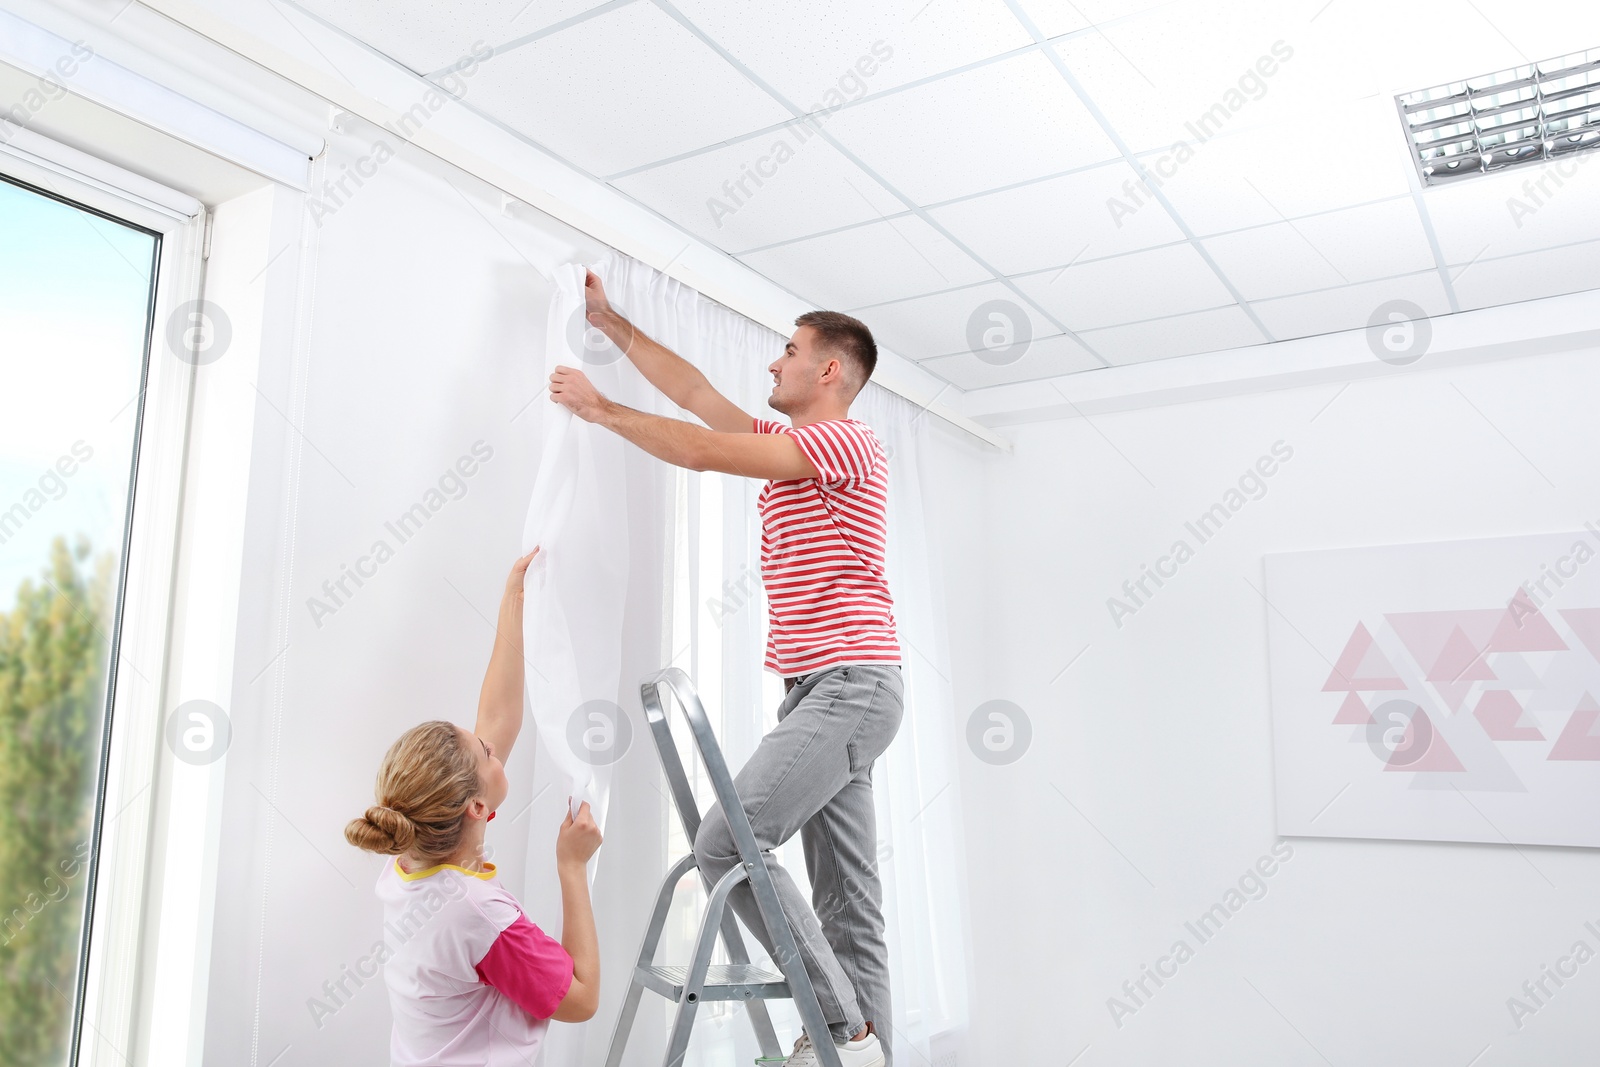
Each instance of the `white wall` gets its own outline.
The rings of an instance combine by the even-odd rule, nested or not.
[[[975,958],[971,1063],[1185,1064],[1554,1065],[1591,1063],[1600,1028],[1600,963],[1590,962],[1517,1031],[1505,1002],[1582,939],[1600,948],[1586,921],[1600,925],[1600,855],[1575,849],[1275,837],[1262,554],[1269,552],[1568,530],[1600,517],[1600,428],[1594,416],[1600,368],[1592,349],[1437,371],[1422,361],[1403,374],[1009,427],[1016,453],[979,456],[951,436],[945,449],[952,476],[928,506],[946,548],[958,716],[996,698],[1020,704],[1035,730],[1029,751],[1010,766],[963,762]],[[1185,533],[1184,524],[1212,504],[1281,439],[1294,455],[1120,630],[1105,603]],[[1276,845],[1290,859],[1269,862],[1264,895],[1250,900],[1205,944],[1186,929]],[[1106,1002],[1155,962],[1183,938],[1195,952],[1118,1027]]]
[[[241,596],[218,893],[206,1027],[205,1063],[386,1065],[390,1010],[380,974],[359,986],[345,977],[384,935],[373,888],[382,860],[349,847],[342,827],[370,804],[380,756],[405,727],[433,717],[472,725],[500,593],[518,548],[549,400],[542,370],[548,285],[533,266],[559,237],[590,259],[600,246],[526,209],[505,219],[493,190],[409,147],[349,196],[284,255],[300,258],[300,303],[285,296],[268,309],[276,343],[264,346],[251,468],[245,581]],[[609,827],[595,892],[605,973],[628,973],[663,843],[653,750],[640,743],[618,765],[612,803],[631,815]],[[550,849],[566,798],[549,789],[523,813],[536,785],[556,780],[528,723],[507,768],[513,789],[488,837],[505,884],[521,897],[531,825]],[[404,542],[385,525],[419,502],[477,445],[478,463],[457,500],[450,497]],[[337,606],[322,589],[381,540],[394,554]],[[363,154],[380,131],[351,122],[318,177],[334,177]],[[661,581],[659,544],[629,562],[642,585]],[[624,663],[623,706],[637,709],[636,679],[659,663]],[[628,627],[658,633],[660,619],[633,609]],[[621,988],[614,976],[600,1016],[608,1029]],[[529,913],[532,920],[558,933],[560,915]],[[312,596],[337,609],[319,618],[307,604]],[[346,991],[333,1000],[323,985],[344,978]],[[311,998],[339,1010],[318,1019]]]

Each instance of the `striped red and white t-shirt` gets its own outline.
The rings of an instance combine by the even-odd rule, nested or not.
[[[853,419],[827,420],[796,428],[771,420],[754,418],[754,432],[790,434],[818,471],[819,477],[766,482],[757,504],[762,521],[761,570],[769,608],[769,635],[764,666],[789,678],[844,664],[898,663],[902,660],[886,573],[887,457],[876,435],[867,425]]]

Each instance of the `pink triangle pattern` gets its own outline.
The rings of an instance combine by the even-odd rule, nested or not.
[[[1402,740],[1385,765],[1384,771],[1443,772],[1461,772],[1465,768],[1424,711],[1418,708],[1406,727]],[[1425,730],[1426,750],[1419,756],[1413,756],[1411,750],[1414,745],[1423,743],[1418,732],[1419,722]]]
[[[1548,651],[1566,650],[1569,646],[1565,643],[1533,602],[1526,590],[1520,588],[1509,603],[1502,619],[1489,642],[1488,651],[1503,652]]]
[[[1434,686],[1452,715],[1458,712],[1463,708],[1466,699],[1474,683],[1470,681],[1458,682],[1435,682]]]
[[[1523,725],[1519,722],[1524,716],[1524,710],[1513,694],[1507,690],[1487,690],[1481,697],[1473,714],[1491,740],[1500,741],[1545,740],[1544,736],[1537,726],[1531,723]]]
[[[1427,672],[1426,679],[1430,681],[1453,683],[1495,679],[1495,675],[1484,659],[1484,652],[1473,645],[1459,625],[1451,632],[1437,658]]]
[[[1561,609],[1560,614],[1595,659],[1600,660],[1600,608]]]
[[[1378,647],[1364,624],[1358,621],[1335,667],[1322,688],[1323,692],[1353,692],[1359,690],[1404,690],[1406,685],[1388,659]]]
[[[1351,691],[1346,696],[1333,722],[1334,725],[1368,725],[1374,723],[1372,713],[1358,693]]]
[[[1549,753],[1547,760],[1600,761],[1600,706],[1589,693],[1585,692]]]
[[[1428,666],[1438,663],[1459,629],[1472,651],[1463,657],[1458,651],[1453,657],[1458,661],[1458,670],[1487,647],[1505,615],[1505,609],[1463,609],[1455,610],[1385,614],[1385,619],[1390,623],[1418,664]],[[1453,670],[1445,679],[1454,680]]]

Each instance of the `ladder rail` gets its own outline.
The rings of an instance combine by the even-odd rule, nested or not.
[[[759,912],[774,946],[774,961],[789,983],[791,998],[824,1067],[840,1067],[834,1044],[824,1036],[830,1032],[771,876],[699,695],[685,671],[671,666],[653,674],[641,686],[641,701],[686,830],[692,843],[700,825],[699,813],[674,742],[662,689],[669,690],[687,720],[693,740],[735,842]]]
[[[733,867],[712,888],[696,940],[693,955],[685,976],[683,990],[669,1035],[664,1067],[679,1067],[686,1053],[694,1019],[700,1003],[700,997],[729,895],[738,883],[749,878],[749,871],[741,867]]]
[[[658,695],[654,689],[654,682],[659,673],[641,687],[645,712],[668,782],[674,804],[687,839],[692,847],[696,839],[701,821],[698,805],[672,735],[670,720],[663,709]]]
[[[698,805],[673,737],[670,720],[655,688],[667,671],[651,676],[641,687],[642,702],[672,798],[687,840],[692,848],[702,822]],[[764,1057],[777,1058],[781,1051],[766,1005],[760,1001],[747,1005],[748,1015]],[[729,962],[743,964],[751,963],[735,914],[730,910],[723,913],[721,928]],[[692,696],[702,721],[706,719],[704,709],[687,675],[679,669],[683,684]],[[727,768],[713,735],[712,744],[720,766]],[[702,885],[709,894],[712,887],[702,872]],[[683,703],[682,691],[674,689],[679,701]]]
[[[634,974],[613,1031],[605,1067],[619,1067],[627,1037],[631,1031],[644,990],[636,977],[639,971],[651,965],[664,927],[677,884],[695,863],[693,853],[678,861],[665,876],[658,892],[654,909],[642,940]]]

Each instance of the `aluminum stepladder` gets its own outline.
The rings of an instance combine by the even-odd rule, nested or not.
[[[664,1067],[681,1067],[698,1007],[703,1001],[744,1001],[763,1057],[783,1057],[764,1000],[792,999],[807,1033],[812,1034],[822,1067],[840,1067],[839,1059],[777,893],[704,708],[686,672],[670,667],[651,676],[641,686],[642,703],[687,840],[694,842],[702,819],[673,738],[663,690],[670,692],[683,711],[721,809],[726,817],[741,860],[712,887],[694,947],[689,965],[656,965],[654,958],[678,882],[698,863],[692,851],[673,865],[662,882],[612,1038],[605,1067],[618,1067],[644,991],[652,990],[677,1005],[663,1063]],[[781,975],[751,963],[733,911],[726,907],[729,893],[744,880],[750,884],[762,920],[771,934]],[[710,963],[719,932],[731,963]]]

